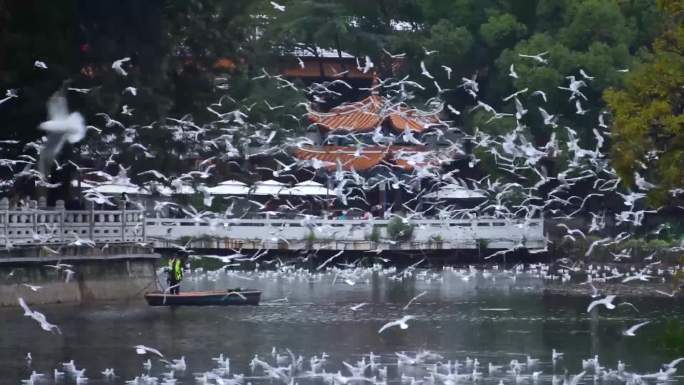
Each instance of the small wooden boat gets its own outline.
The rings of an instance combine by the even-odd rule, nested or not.
[[[220,291],[182,292],[179,294],[172,294],[160,292],[152,292],[145,294],[145,298],[150,306],[217,306],[240,305],[258,305],[262,291],[253,290],[235,289],[234,290]]]

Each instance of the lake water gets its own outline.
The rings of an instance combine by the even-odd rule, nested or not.
[[[394,278],[391,271],[357,271],[350,275],[329,273],[315,275],[291,270],[279,273],[196,274],[184,283],[183,290],[240,287],[263,289],[262,305],[252,307],[152,308],[141,302],[73,306],[69,305],[34,306],[52,323],[59,325],[63,335],[50,334],[16,308],[0,309],[0,383],[19,383],[34,371],[50,374],[36,383],[53,383],[52,372],[64,362],[74,359],[77,368],[84,368],[90,384],[123,383],[143,373],[142,362],[152,357],[151,376],[170,371],[154,357],[137,355],[133,346],[139,344],[157,348],[169,358],[186,357],[187,371],[174,373],[180,384],[195,384],[195,375],[217,367],[212,358],[222,353],[231,359],[231,373],[245,374],[245,383],[280,383],[261,378],[263,371],[252,372],[248,364],[255,355],[275,366],[273,347],[282,355],[289,349],[296,355],[304,357],[303,371],[309,370],[309,358],[327,352],[326,371],[350,375],[341,362],[355,363],[370,352],[379,355],[380,367],[387,366],[388,383],[401,383],[401,374],[425,383],[435,359],[419,365],[397,365],[396,351],[412,355],[425,349],[440,354],[443,362],[478,358],[483,376],[480,382],[497,384],[501,378],[507,384],[517,383],[514,375],[503,373],[488,375],[488,363],[508,366],[511,360],[525,362],[528,355],[541,360],[539,364],[522,372],[523,376],[535,371],[543,371],[537,382],[551,384],[553,374],[582,372],[582,360],[598,355],[602,366],[615,370],[618,359],[627,362],[627,372],[652,373],[674,358],[658,348],[658,340],[667,318],[682,318],[683,304],[667,297],[630,299],[640,312],[623,305],[610,312],[603,308],[595,315],[585,313],[591,298],[544,294],[545,282],[535,274],[521,274],[420,270],[401,279]],[[378,335],[378,330],[382,325],[405,314],[416,315],[406,330],[392,328]],[[643,320],[653,321],[637,332],[636,337],[623,337],[621,331]],[[117,377],[106,382],[100,372],[106,368],[114,368]],[[554,348],[565,353],[565,358],[552,365],[551,352]],[[323,383],[322,379],[299,376],[294,383]],[[423,292],[427,292],[404,310],[409,299]],[[534,384],[530,378],[518,377],[517,384]],[[349,307],[363,302],[369,303],[354,312]],[[29,351],[34,359],[29,364],[24,358]],[[462,367],[459,372],[471,374],[472,368]],[[75,383],[74,379],[68,376],[60,383]],[[581,383],[594,383],[587,375]],[[680,377],[673,377],[675,383],[684,383]]]

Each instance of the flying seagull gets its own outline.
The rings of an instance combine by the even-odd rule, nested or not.
[[[125,58],[117,60],[113,62],[112,67],[119,75],[123,76],[127,76],[128,73],[127,73],[123,67],[123,64],[130,61],[132,59],[129,57],[125,57]]]
[[[379,329],[378,334],[380,334],[385,330],[391,327],[399,326],[401,328],[400,329],[404,330],[408,328],[407,320],[408,321],[416,318],[415,316],[409,315],[405,315],[400,319],[393,321],[389,322],[384,325]]]
[[[645,325],[650,323],[652,321],[646,321],[637,324],[622,332],[624,333],[621,333],[625,336],[632,336],[632,337],[636,335],[635,333],[637,329],[638,329]]]
[[[41,151],[40,161],[41,169],[44,176],[47,167],[57,157],[66,141],[73,144],[82,140],[85,136],[87,128],[86,128],[83,116],[77,112],[68,113],[67,101],[63,94],[58,91],[48,100],[47,104],[48,120],[39,125],[39,129],[47,132],[47,141]]]
[[[275,9],[281,12],[285,12],[285,6],[277,3],[273,1],[270,2],[270,3],[273,7]]]
[[[149,353],[155,354],[162,358],[164,357],[162,353],[158,350],[154,348],[148,347],[144,345],[138,345],[134,346],[135,349],[137,354],[142,355]]]
[[[613,301],[616,297],[616,295],[608,295],[604,298],[591,302],[587,309],[587,312],[591,312],[591,310],[595,307],[599,305],[604,305],[607,309],[611,310],[615,308],[616,306],[612,303]]]
[[[515,79],[519,78],[518,77],[518,75],[515,70],[514,65],[515,64],[511,64],[510,68],[509,69],[509,76]]]

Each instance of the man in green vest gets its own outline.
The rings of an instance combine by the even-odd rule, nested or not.
[[[177,255],[169,260],[167,283],[168,281],[170,294],[180,294],[180,284],[183,278],[183,272],[184,260],[183,256]]]

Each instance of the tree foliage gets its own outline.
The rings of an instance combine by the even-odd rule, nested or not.
[[[275,9],[269,0],[123,0],[116,2],[101,0],[36,1],[24,2],[0,0],[0,92],[16,87],[20,96],[0,105],[0,121],[13,123],[12,130],[0,130],[1,139],[34,140],[43,134],[34,127],[45,117],[44,101],[58,88],[90,88],[88,94],[69,93],[69,105],[86,115],[87,121],[122,142],[126,136],[103,127],[105,121],[96,113],[105,113],[136,130],[159,156],[133,166],[171,170],[182,166],[186,159],[171,159],[186,150],[171,141],[173,133],[163,127],[167,117],[181,118],[200,126],[236,109],[249,110],[249,123],[279,131],[274,140],[285,140],[307,123],[296,119],[306,112],[297,105],[304,96],[274,81],[251,81],[258,77],[275,75],[285,67],[298,65],[291,52],[298,47],[318,57],[321,49],[350,53],[364,60],[368,55],[380,77],[413,77],[426,88],[409,93],[417,104],[439,94],[441,101],[461,111],[470,111],[477,102],[459,88],[460,78],[476,76],[480,86],[479,99],[489,102],[498,112],[515,113],[514,100],[503,101],[505,96],[526,88],[530,91],[518,96],[529,111],[521,120],[525,138],[541,147],[558,131],[543,123],[538,106],[559,116],[558,127],[573,127],[585,147],[595,147],[592,131],[605,107],[602,96],[608,87],[625,90],[606,92],[618,125],[614,155],[616,166],[628,182],[636,160],[643,160],[652,148],[662,152],[659,166],[666,186],[678,183],[677,117],[666,118],[666,111],[677,110],[676,90],[681,62],[681,35],[676,26],[681,19],[681,0],[371,0],[280,0],[286,11]],[[484,131],[496,136],[514,129],[507,119],[490,121],[491,114],[466,114],[449,116],[467,132]],[[567,86],[569,76],[580,78],[580,69],[593,77],[584,91],[590,102],[583,102],[588,113],[577,114],[567,92],[557,87]],[[130,56],[129,76],[123,79],[111,70],[112,61]],[[235,139],[244,145],[259,128],[236,131]],[[405,54],[407,64],[396,69],[386,53]],[[669,28],[652,50],[648,48],[664,27],[663,14],[668,14]],[[548,62],[544,64],[519,55],[545,53]],[[74,151],[93,157],[87,141]],[[44,60],[49,68],[43,72],[33,67],[34,60]],[[130,85],[139,89],[136,98],[121,91]],[[136,110],[132,117],[121,113],[123,105]],[[422,75],[421,63],[425,64],[434,79]],[[545,92],[548,102],[532,94],[535,90]],[[263,101],[284,107],[274,112]],[[121,154],[122,160],[137,160],[132,154]],[[212,113],[205,107],[222,100]],[[518,77],[509,76],[513,65]]]
[[[652,197],[661,202],[665,198],[669,189],[680,188],[684,185],[684,110],[684,19],[684,1],[659,2],[661,9],[668,14],[667,30],[653,43],[652,57],[629,74],[623,89],[607,89],[604,96],[613,114],[614,121],[612,159],[615,168],[628,185],[634,184],[636,175],[657,182],[658,188],[652,192]]]

